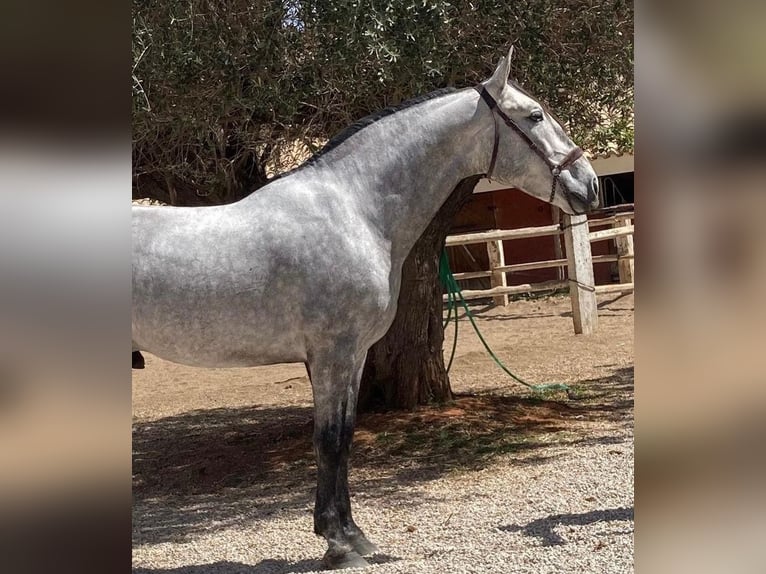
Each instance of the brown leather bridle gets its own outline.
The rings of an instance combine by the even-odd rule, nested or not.
[[[494,122],[494,143],[490,165],[486,175],[489,180],[494,170],[497,157],[499,140],[499,133],[497,123],[497,116],[501,117],[507,125],[519,134],[528,145],[548,166],[552,175],[552,184],[550,197],[548,201],[552,203],[554,198],[558,181],[562,171],[568,168],[583,155],[583,151],[579,146],[575,146],[558,164],[552,162],[524,130],[497,105],[497,101],[492,97],[482,84],[473,88],[478,91],[482,99],[488,106],[492,114]],[[564,187],[564,195],[572,208],[569,196]]]

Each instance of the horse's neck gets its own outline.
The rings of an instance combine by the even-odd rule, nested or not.
[[[486,170],[491,150],[491,120],[483,115],[477,120],[477,97],[472,90],[447,95],[407,108],[370,125],[350,138],[329,154],[322,168],[349,178],[349,189],[344,189],[343,193],[354,193],[359,199],[359,207],[369,222],[391,246],[392,255],[400,264],[459,181]]]

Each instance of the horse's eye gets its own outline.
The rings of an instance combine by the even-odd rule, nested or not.
[[[535,110],[530,113],[529,118],[530,119],[535,122],[541,122],[544,118],[544,116],[542,110],[538,109]]]

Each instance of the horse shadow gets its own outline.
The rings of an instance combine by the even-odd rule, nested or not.
[[[267,527],[275,517],[305,519],[307,532],[311,530],[316,474],[312,441],[312,408],[301,406],[254,406],[200,410],[133,424],[133,501],[134,545],[187,540],[195,534],[245,524]],[[584,398],[559,402],[536,397],[485,395],[461,395],[448,405],[428,407],[409,413],[373,413],[359,416],[350,475],[350,490],[369,507],[397,502],[415,506],[431,502],[422,492],[408,487],[435,480],[454,470],[469,472],[486,468],[497,456],[512,455],[516,465],[536,465],[560,455],[550,454],[551,433],[558,445],[615,444],[629,440],[632,423],[633,369],[616,369],[610,376],[583,382]],[[572,420],[622,421],[621,429],[608,436],[571,434]],[[168,571],[175,574],[217,571],[211,569]],[[289,565],[297,572],[315,563]],[[253,572],[232,567],[226,572]]]
[[[134,568],[131,574],[288,574],[324,571],[325,567],[321,561],[309,559],[294,562],[278,559],[266,559],[254,565],[249,565],[235,562],[225,561],[199,565],[184,566],[176,568]],[[376,565],[394,562],[401,559],[384,554],[379,554],[366,559],[372,565]]]
[[[175,568],[134,568],[131,574],[282,574],[321,571],[324,565],[318,560],[303,560],[295,562],[291,562],[284,560],[266,559],[254,565],[250,565],[228,561],[221,561],[207,564],[186,566]]]
[[[498,527],[499,530],[507,532],[521,532],[530,537],[539,538],[542,546],[554,546],[566,544],[565,539],[555,532],[554,528],[558,526],[582,526],[599,522],[624,521],[634,521],[634,508],[621,507],[612,509],[596,510],[584,513],[571,513],[554,515],[532,521],[525,525],[506,525]]]

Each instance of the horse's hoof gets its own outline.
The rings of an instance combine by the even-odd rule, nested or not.
[[[358,553],[354,551],[350,551],[343,554],[331,554],[328,550],[323,559],[323,564],[329,569],[361,568],[369,566],[369,563]]]
[[[380,552],[378,546],[371,542],[363,535],[359,535],[359,536],[351,539],[350,541],[354,549],[359,555],[364,556],[369,556]]]
[[[132,351],[132,369],[145,369],[145,361],[143,355],[138,351]]]

